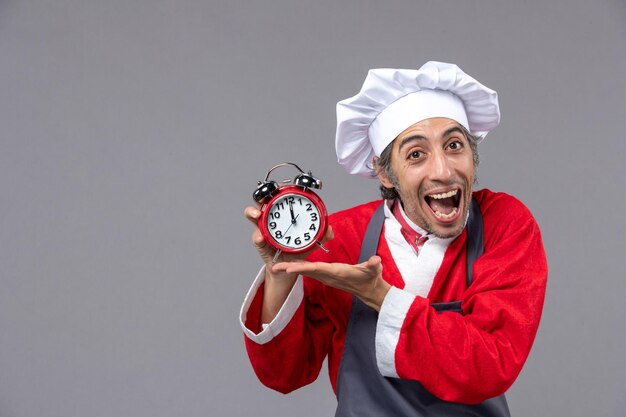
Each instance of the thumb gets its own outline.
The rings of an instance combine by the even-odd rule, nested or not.
[[[375,255],[371,257],[364,263],[364,266],[374,274],[377,275],[382,273],[383,268],[382,263],[382,259],[378,256]]]

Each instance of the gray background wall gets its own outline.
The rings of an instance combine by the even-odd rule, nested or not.
[[[0,416],[320,416],[333,414],[334,400],[325,371],[315,384],[285,397],[258,384],[247,361],[237,320],[240,303],[260,263],[249,243],[250,228],[241,215],[257,182],[272,164],[288,160],[312,170],[326,182],[322,195],[332,212],[377,197],[375,183],[348,176],[334,163],[335,102],[357,92],[369,67],[417,67],[429,59],[455,62],[501,94],[502,123],[481,146],[480,186],[515,194],[531,208],[542,228],[550,266],[550,279],[542,325],[526,368],[508,394],[513,416],[625,416],[626,373],[624,233],[626,104],[626,5],[623,0],[481,1],[328,1],[152,1],[2,0],[0,12]]]

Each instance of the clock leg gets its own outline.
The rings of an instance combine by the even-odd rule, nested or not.
[[[275,254],[274,259],[273,257],[272,263],[276,263],[278,259],[278,258],[282,252],[280,249],[278,249]]]
[[[321,242],[317,241],[316,244],[323,250],[327,253],[330,251],[326,248],[326,246],[325,248]]]

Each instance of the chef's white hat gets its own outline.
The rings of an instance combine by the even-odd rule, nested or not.
[[[373,69],[369,71],[360,92],[353,97],[340,101],[337,105],[336,149],[338,161],[349,173],[373,177],[372,162],[374,156],[380,156],[381,152],[404,130],[417,122],[434,117],[446,117],[458,122],[481,140],[498,125],[500,118],[499,106],[496,92],[483,85],[453,64],[429,61],[418,70],[404,69]]]

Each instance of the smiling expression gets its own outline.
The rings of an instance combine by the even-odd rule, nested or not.
[[[470,203],[475,171],[472,151],[468,140],[458,122],[447,118],[430,118],[414,124],[402,132],[393,142],[391,153],[391,176],[380,169],[378,176],[384,187],[395,188],[399,195],[405,212],[412,221],[435,236],[445,238],[457,236],[463,230]]]

